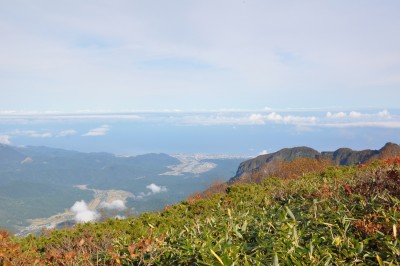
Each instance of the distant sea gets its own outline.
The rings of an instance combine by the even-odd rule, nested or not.
[[[269,109],[241,111],[228,110],[222,111],[185,112],[179,111],[147,112],[90,112],[68,113],[0,112],[0,142],[13,145],[46,146],[86,152],[108,152],[120,155],[135,155],[147,153],[188,154],[217,154],[251,156],[276,151],[282,148],[298,146],[309,146],[321,151],[330,151],[342,147],[348,147],[356,150],[369,148],[378,149],[388,142],[400,143],[400,111],[396,109],[347,109],[333,108],[324,110],[313,110],[293,109],[275,110]]]

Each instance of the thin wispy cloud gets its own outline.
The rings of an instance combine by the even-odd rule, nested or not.
[[[11,134],[15,136],[22,136],[34,138],[50,138],[54,136],[51,132],[39,132],[35,130],[17,130],[12,133]]]
[[[0,135],[0,142],[3,141],[3,143],[10,143],[11,138],[14,137],[24,137],[40,139],[53,138],[55,137],[60,138],[76,135],[78,134],[78,131],[72,129],[68,130],[57,131],[37,130],[23,130],[15,129],[17,130],[10,131],[5,134]]]
[[[64,131],[60,131],[57,135],[57,137],[63,137],[76,135],[79,133],[75,130],[62,130]]]
[[[58,123],[75,122],[106,121],[110,120],[117,121],[138,121],[143,120],[141,116],[137,114],[139,112],[126,112],[122,113],[110,112],[100,112],[86,111],[66,113],[53,111],[42,111],[44,112],[32,111],[0,110],[0,123],[7,123],[30,124],[35,124]]]
[[[379,128],[396,129],[400,129],[400,121],[396,120],[398,121],[373,121],[353,122],[332,123],[327,123],[320,125],[324,127],[347,128]]]
[[[91,137],[103,136],[107,134],[110,129],[110,126],[108,125],[102,125],[102,126],[92,129],[88,132],[82,135],[82,136]]]

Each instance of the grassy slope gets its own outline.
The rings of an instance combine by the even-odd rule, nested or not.
[[[156,213],[146,213],[139,217],[122,220],[109,220],[103,223],[79,225],[75,228],[45,232],[41,237],[30,237],[23,239],[15,239],[3,233],[0,237],[0,264],[10,260],[14,263],[31,264],[35,261],[44,264],[79,264],[122,265],[141,264],[170,265],[257,265],[316,265],[324,264],[349,265],[367,264],[372,265],[380,265],[399,264],[400,254],[397,231],[399,227],[400,203],[400,182],[400,167],[397,163],[375,163],[365,168],[351,167],[330,167],[321,172],[305,174],[299,177],[290,179],[270,178],[266,179],[260,184],[238,184],[228,187],[225,194],[218,194],[206,199],[193,198]]]

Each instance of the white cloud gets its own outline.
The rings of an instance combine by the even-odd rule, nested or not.
[[[264,119],[264,117],[260,114],[251,114],[249,117],[249,121],[252,123],[261,125],[265,124]]]
[[[60,131],[57,135],[57,137],[63,137],[70,136],[78,134],[79,133],[75,130],[63,130],[65,131]]]
[[[269,114],[266,117],[266,119],[270,121],[274,121],[279,122],[283,120],[283,117],[277,113],[275,112],[273,112]]]
[[[77,223],[83,223],[96,221],[99,217],[99,214],[95,211],[89,209],[85,201],[83,200],[75,202],[75,204],[71,207],[71,211],[75,213],[75,214],[74,218]]]
[[[0,135],[0,144],[4,144],[9,145],[11,144],[11,136],[7,135]]]
[[[82,135],[83,136],[103,136],[107,134],[110,129],[110,126],[108,125],[103,125],[97,128],[92,129],[88,132]]]
[[[326,117],[329,118],[343,118],[347,117],[347,114],[344,112],[339,112],[335,113],[327,112]]]
[[[350,112],[350,117],[359,119],[361,118],[373,120],[386,119],[384,120],[391,119],[392,117],[389,111],[385,109],[376,113],[366,113],[356,112],[354,111]]]
[[[153,183],[150,183],[152,184],[146,186],[147,189],[151,191],[145,192],[141,192],[136,195],[132,196],[136,199],[143,199],[146,197],[152,196],[152,195],[167,191],[167,188],[164,186],[159,186]]]
[[[384,110],[378,113],[378,116],[382,118],[389,119],[391,118],[391,116],[388,110]]]
[[[318,118],[314,116],[301,116],[287,115],[283,116],[275,112],[272,112],[267,115],[256,114],[252,114],[249,118],[250,121],[255,122],[257,123],[255,124],[265,124],[265,121],[268,121],[276,123],[281,123],[297,125],[312,124],[316,122]]]
[[[126,207],[124,201],[120,200],[115,200],[111,202],[102,202],[99,207],[102,208],[104,208],[112,210],[116,210],[121,211],[126,209]]]
[[[260,155],[264,155],[268,154],[268,151],[264,149],[265,150],[263,150],[258,154]]]
[[[364,113],[356,111],[352,111],[347,115],[339,115],[344,119],[336,120],[323,121],[317,125],[327,127],[347,128],[354,127],[360,127],[383,128],[400,128],[400,116],[396,115],[391,115],[389,111],[385,109],[386,110],[379,111],[375,113]],[[327,115],[328,119],[333,117],[336,114]],[[343,112],[339,112],[338,114]]]
[[[207,126],[225,125],[230,126],[248,126],[267,127],[276,124],[282,126],[292,126],[295,131],[299,133],[303,133],[314,130],[319,127],[363,127],[386,128],[399,128],[400,119],[399,110],[389,110],[385,109],[377,110],[371,109],[368,111],[363,110],[362,112],[358,110],[348,111],[321,109],[278,109],[274,111],[256,109],[254,110],[233,110],[170,112],[142,112],[135,113],[140,119],[140,123],[144,122],[149,123],[164,123],[172,125]],[[25,130],[3,131],[1,137],[0,142],[6,143],[18,136],[25,136],[35,138],[42,138],[61,137],[77,135],[81,133],[73,129],[48,131],[48,126],[40,128],[35,124],[27,125],[36,130]],[[81,135],[87,137],[104,136],[111,130],[111,126],[99,123],[100,126],[92,129]],[[108,113],[109,117],[118,117],[122,114],[114,113]],[[134,115],[127,111],[126,115]],[[0,114],[0,125],[2,120]],[[50,121],[56,120],[47,120],[47,124]],[[75,121],[81,123],[79,119]],[[26,124],[23,128],[27,128]]]
[[[349,114],[349,117],[354,118],[359,118],[363,116],[363,114],[359,112],[353,111],[352,110]]]
[[[363,113],[356,111],[351,111],[348,116],[351,118],[356,119],[364,118],[371,119],[388,119],[392,118],[392,117],[389,111],[385,109],[381,111],[378,111],[380,112],[374,114],[368,113]],[[344,113],[345,115],[342,117],[346,117],[346,114]],[[344,112],[339,112],[342,113]]]
[[[80,201],[75,202],[73,206],[71,207],[71,211],[76,213],[80,212],[85,211],[88,209],[87,205],[85,201],[82,200]]]
[[[190,111],[184,112],[177,112],[173,111],[167,112],[158,112],[154,111],[142,112],[137,111],[136,113],[128,112],[124,114],[118,113],[107,113],[108,120],[119,120],[123,116],[131,117],[135,115],[136,119],[128,121],[160,122],[183,125],[229,125],[233,126],[246,125],[256,125],[261,126],[272,123],[292,125],[299,127],[322,126],[329,124],[364,122],[377,122],[383,120],[387,122],[400,120],[397,114],[392,114],[386,109],[374,113],[370,113],[355,111],[347,112],[341,111],[333,112],[322,109],[283,109],[278,111],[256,110],[243,110]],[[4,132],[3,135],[14,136],[26,136],[36,138],[65,137],[80,134],[76,130],[70,129],[67,130],[51,132],[35,130],[17,130],[13,132]],[[110,125],[104,124],[85,133],[81,136],[102,136],[107,134],[111,129]],[[7,123],[12,122],[18,124],[21,118],[30,120],[40,117],[45,116],[43,113],[39,116],[33,115],[32,119],[28,119],[25,115],[0,115],[0,123],[4,121],[4,117],[8,117]],[[51,114],[52,120],[48,118],[41,120],[44,124],[52,121],[65,122],[64,118],[70,115],[62,114]],[[92,113],[88,116],[94,119],[93,121],[101,121],[98,114]],[[71,115],[71,119],[76,119],[75,122],[80,122],[82,117],[79,115]],[[8,111],[4,113],[15,113]],[[304,115],[308,113],[314,115]],[[298,115],[300,111],[302,115]]]
[[[164,186],[159,186],[153,183],[145,187],[148,189],[154,194],[160,193],[162,192],[166,192],[167,190],[168,189]]]

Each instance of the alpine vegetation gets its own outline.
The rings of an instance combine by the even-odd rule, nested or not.
[[[125,219],[111,218],[103,222],[78,224],[74,228],[45,230],[40,236],[31,236],[24,238],[17,238],[4,231],[0,232],[0,265],[202,265],[398,265],[400,256],[399,234],[400,222],[400,157],[376,161],[361,165],[336,166],[317,159],[300,158],[289,162],[285,162],[271,175],[261,172],[235,179],[229,185],[225,183],[215,184],[202,193],[197,193],[178,204],[166,207],[163,211],[143,214],[137,217],[129,217]],[[74,204],[72,209],[76,214],[76,219],[82,222],[95,220],[96,214],[90,210],[83,200]]]

